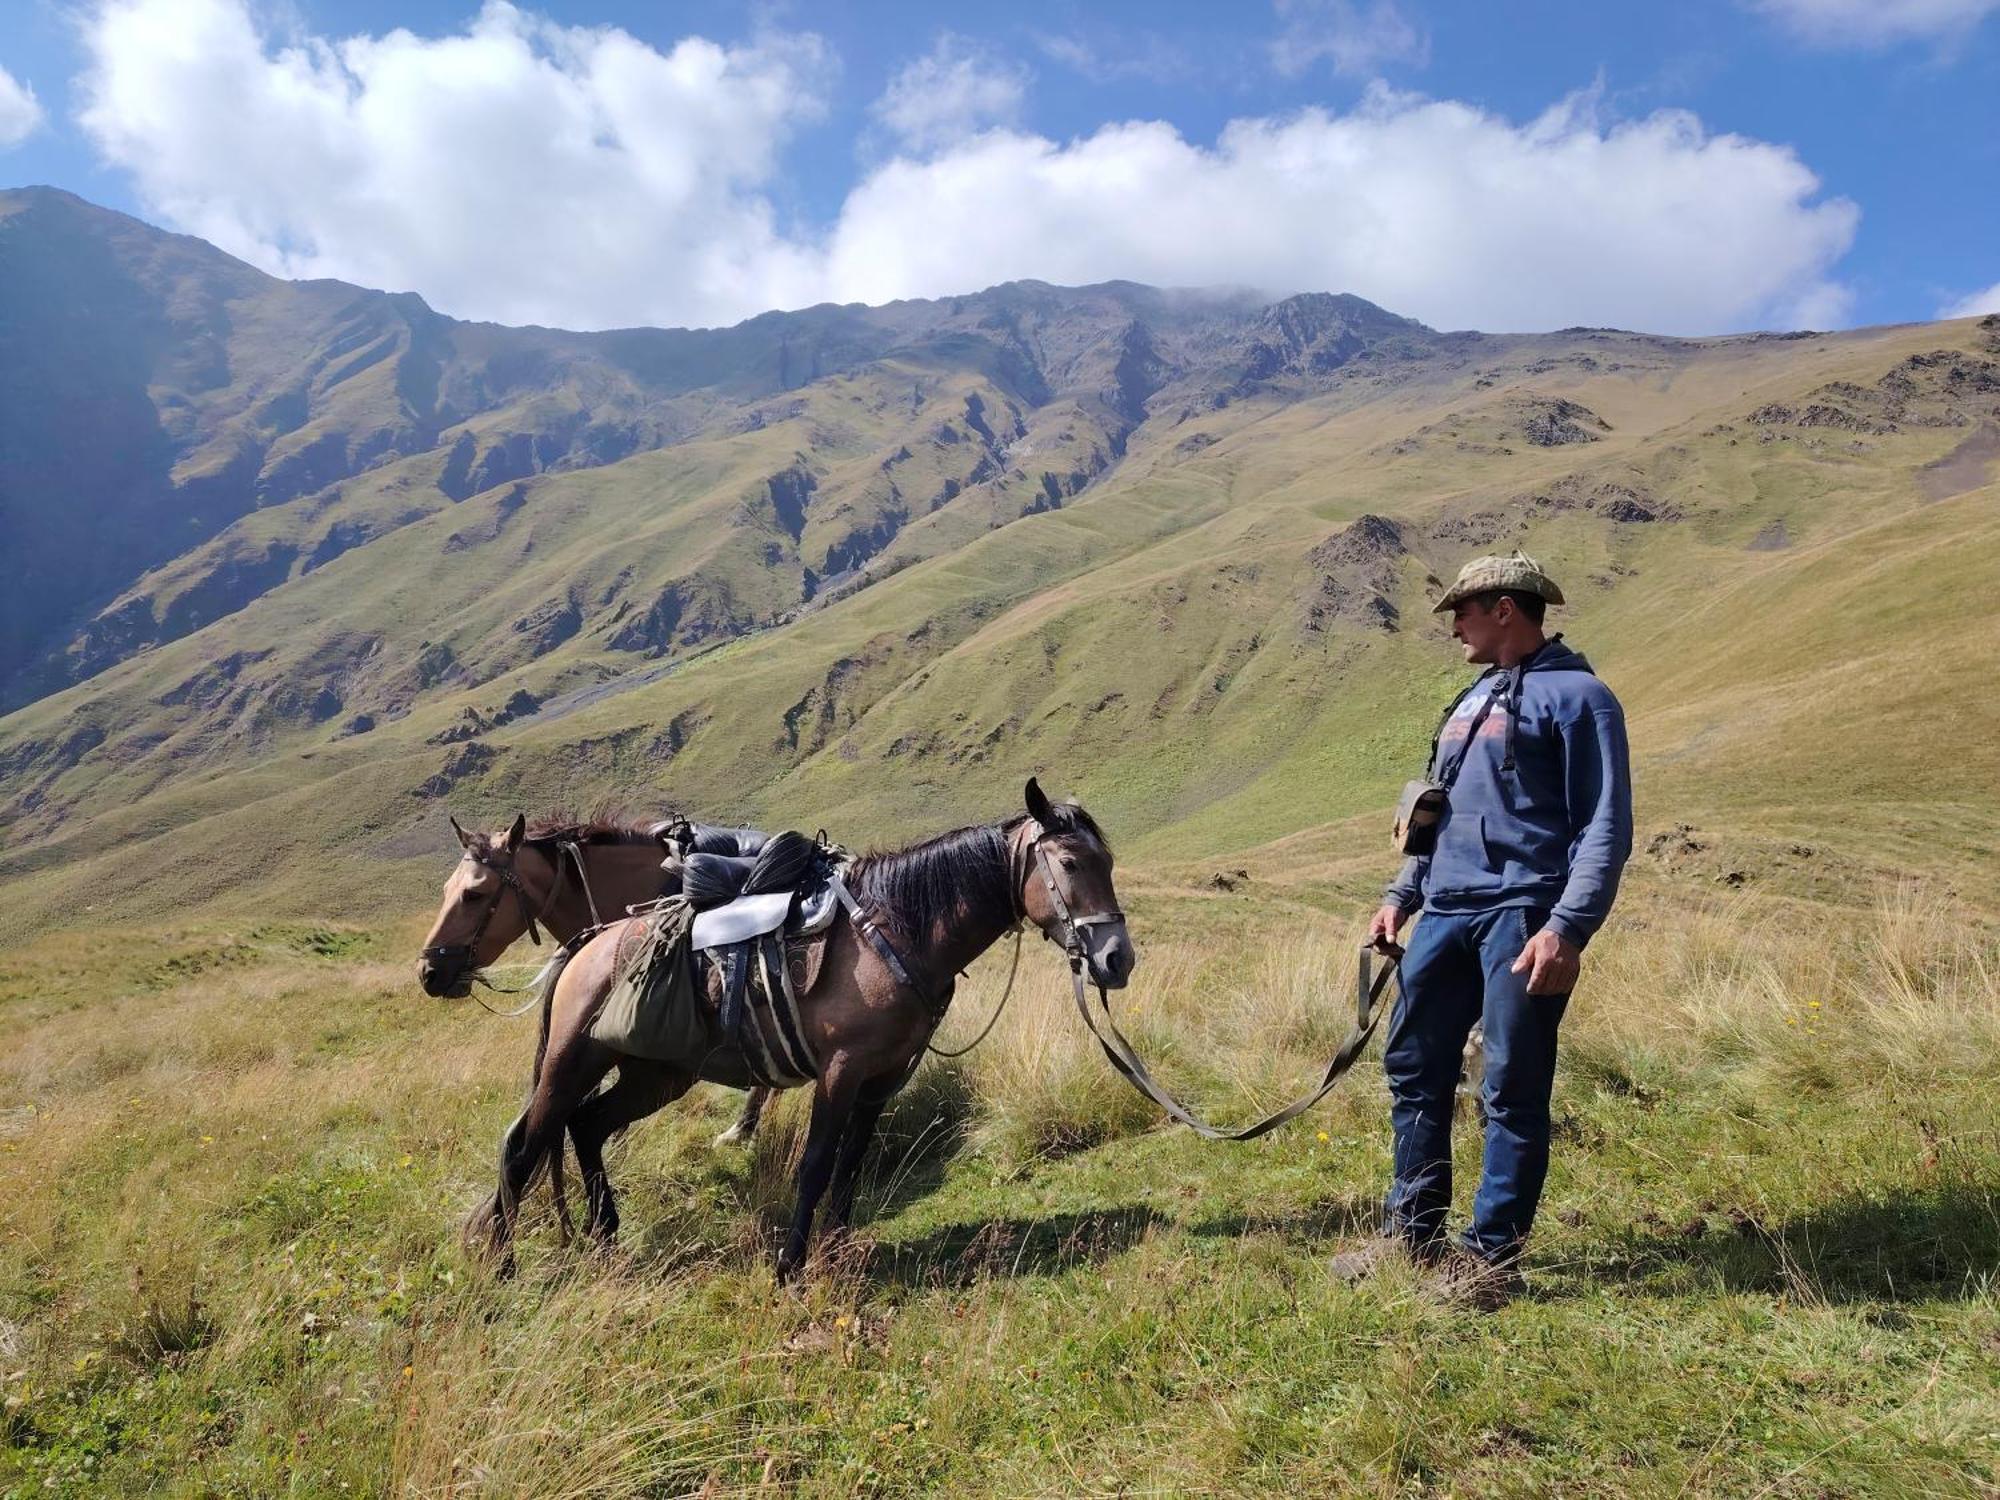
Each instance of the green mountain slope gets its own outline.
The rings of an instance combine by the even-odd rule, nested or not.
[[[60,659],[93,675],[0,717],[0,881],[11,928],[62,919],[88,904],[159,913],[265,886],[277,905],[362,912],[423,898],[446,842],[441,803],[477,818],[603,797],[887,837],[1007,806],[1030,768],[1078,791],[1153,868],[1196,875],[1229,854],[1300,888],[1356,893],[1382,873],[1378,821],[1462,668],[1425,602],[1429,581],[1475,551],[1522,544],[1549,562],[1572,596],[1562,623],[1627,701],[1639,763],[1642,835],[1679,874],[1862,897],[1884,871],[1921,863],[1990,898],[2000,759],[1969,684],[2000,640],[1978,586],[1999,564],[2000,326],[1994,319],[1823,336],[1673,340],[1593,329],[1537,336],[1439,335],[1350,298],[1256,299],[1024,284],[948,301],[767,316],[730,331],[585,336],[432,322],[439,395],[409,402],[410,302],[373,396],[337,381],[312,419],[375,464],[323,488],[251,508],[137,575],[69,637]],[[278,557],[211,620],[192,604],[229,571]],[[264,336],[271,368],[305,368],[326,330],[303,322],[294,341]],[[127,616],[143,621],[98,663],[87,646]],[[317,295],[259,278],[257,298]]]

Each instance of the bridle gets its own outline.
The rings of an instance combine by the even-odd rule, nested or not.
[[[1086,932],[1090,927],[1125,922],[1125,914],[1115,907],[1079,916],[1074,913],[1049,860],[1046,845],[1055,837],[1037,820],[1030,818],[1028,826],[1033,830],[1020,841],[1022,865],[1032,861],[1047,890],[1060,934],[1042,928],[1044,938],[1063,948],[1073,972],[1082,974],[1089,960]],[[1024,872],[1011,882],[1018,906],[1016,922],[1029,920],[1025,902],[1026,879]]]
[[[420,960],[437,965],[449,963],[469,964],[485,932],[502,905],[509,890],[514,893],[527,917],[527,933],[534,944],[540,947],[541,937],[538,923],[544,920],[561,887],[565,868],[563,857],[567,853],[575,862],[587,893],[589,880],[583,870],[581,852],[573,842],[561,841],[556,846],[556,857],[551,861],[554,873],[549,890],[539,903],[533,902],[519,876],[515,860],[503,864],[467,849],[463,857],[479,867],[492,871],[500,879],[501,887],[479,918],[469,938],[460,943],[431,945],[421,949]],[[594,921],[596,916],[594,898],[591,903]]]

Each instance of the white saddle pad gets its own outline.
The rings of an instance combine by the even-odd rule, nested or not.
[[[792,902],[793,892],[786,891],[744,896],[724,905],[697,914],[693,922],[691,941],[695,950],[705,950],[729,945],[776,931],[782,927]]]

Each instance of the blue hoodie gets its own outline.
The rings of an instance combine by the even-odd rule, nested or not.
[[[1585,658],[1554,637],[1523,664],[1518,704],[1510,700],[1513,671],[1491,667],[1460,701],[1441,730],[1433,776],[1447,772],[1464,751],[1432,855],[1407,859],[1384,897],[1403,910],[1455,914],[1518,906],[1551,910],[1547,926],[1580,947],[1588,943],[1609,913],[1633,839],[1628,754],[1622,709],[1610,690],[1597,679]],[[1500,695],[1480,720],[1481,709],[1494,694]],[[1476,718],[1478,735],[1466,745]]]

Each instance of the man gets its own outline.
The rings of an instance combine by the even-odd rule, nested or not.
[[[1406,859],[1369,928],[1372,942],[1393,943],[1411,914],[1422,911],[1401,966],[1401,986],[1385,1046],[1394,1138],[1393,1174],[1380,1238],[1334,1258],[1334,1273],[1355,1280],[1392,1255],[1407,1253],[1433,1273],[1451,1300],[1490,1311],[1522,1289],[1519,1263],[1546,1176],[1557,1032],[1585,947],[1607,917],[1632,843],[1628,753],[1622,709],[1582,656],[1543,632],[1545,609],[1564,595],[1535,561],[1518,552],[1468,562],[1434,609],[1449,613],[1466,661],[1488,668],[1448,711],[1433,752],[1430,778],[1449,787],[1432,854]],[[1469,1226],[1456,1247],[1443,1239],[1451,1192],[1450,1129],[1463,1048],[1474,1022],[1484,1023],[1486,1135],[1483,1168]]]

